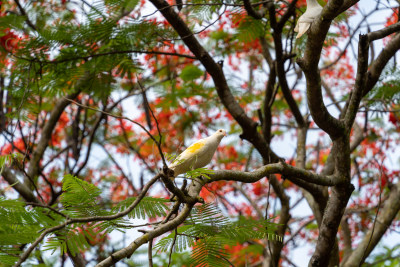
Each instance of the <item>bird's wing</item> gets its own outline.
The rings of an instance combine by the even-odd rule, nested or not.
[[[169,167],[169,168],[173,168],[178,165],[184,161],[187,161],[192,159],[196,157],[201,157],[206,148],[205,149],[206,142],[204,139],[200,139],[200,140],[196,142],[191,145],[177,157],[174,161]]]

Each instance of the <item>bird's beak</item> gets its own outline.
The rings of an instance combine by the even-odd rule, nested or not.
[[[226,131],[224,134],[225,138],[227,135]]]

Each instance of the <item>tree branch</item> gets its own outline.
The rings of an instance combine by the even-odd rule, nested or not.
[[[363,93],[363,97],[370,92],[377,82],[384,68],[388,62],[395,54],[400,48],[400,34],[396,34],[387,44],[383,49],[379,55],[374,62],[371,63],[370,66],[368,73],[365,89]]]
[[[306,45],[306,48],[303,59],[298,59],[297,62],[304,72],[306,77],[307,89],[307,99],[309,108],[312,116],[317,125],[328,134],[332,140],[336,139],[344,134],[344,124],[331,115],[324,104],[322,94],[320,73],[319,75],[318,65],[320,58],[323,45],[332,20],[336,17],[338,11],[341,7],[343,3],[343,0],[333,0],[328,2],[326,6],[324,7],[321,15],[316,19],[315,19],[310,28]]]
[[[183,208],[179,215],[172,220],[169,221],[152,230],[138,238],[126,247],[114,253],[98,264],[97,263],[96,267],[100,267],[111,266],[117,262],[124,258],[130,257],[139,247],[150,240],[155,238],[177,227],[184,222],[189,215],[193,207],[194,203],[186,203]],[[204,184],[203,180],[199,178],[195,178],[192,182],[189,187],[188,191],[188,195],[193,198],[197,198],[200,191]]]
[[[377,222],[374,228],[369,229],[362,240],[357,247],[351,254],[348,258],[348,260],[344,263],[343,267],[356,267],[360,266],[375,247],[381,239],[384,234],[391,224],[400,210],[400,181],[395,185],[393,185],[390,191],[389,196],[384,206],[380,212],[377,217]]]
[[[132,50],[124,50],[120,51],[114,51],[106,52],[95,54],[83,56],[70,57],[70,58],[55,60],[40,60],[36,58],[31,58],[15,57],[19,59],[25,60],[31,62],[35,62],[43,64],[58,64],[71,61],[78,60],[90,60],[88,59],[104,56],[118,54],[145,54],[164,55],[181,57],[191,59],[196,59],[196,57],[189,55],[182,54],[169,52],[157,51],[152,51]]]
[[[36,148],[34,150],[30,161],[29,162],[29,167],[27,173],[27,178],[25,178],[25,184],[29,187],[31,187],[31,178],[32,180],[38,175],[40,168],[40,162],[47,147],[51,138],[52,133],[61,115],[64,110],[71,102],[65,98],[60,98],[57,102],[53,108],[49,118],[45,124],[42,131],[40,139],[37,144]],[[80,90],[67,96],[67,98],[73,99],[79,95],[80,91]]]
[[[246,183],[253,183],[269,175],[278,173],[282,175],[287,179],[295,183],[299,180],[314,184],[328,186],[332,186],[341,184],[345,181],[341,178],[334,175],[330,175],[326,176],[312,173],[306,170],[294,167],[285,163],[280,162],[266,165],[259,168],[251,172],[245,172],[229,170],[216,170],[213,174],[209,174],[210,178],[205,182],[210,183],[216,181],[224,180],[235,181],[240,181]]]
[[[368,38],[369,42],[371,42],[389,36],[389,35],[400,31],[400,22],[398,22],[396,23],[391,25],[384,28],[380,30],[368,33]]]
[[[37,28],[36,27],[29,18],[26,12],[18,0],[14,0],[15,4],[16,3],[21,14],[21,15],[25,17],[26,22],[30,28],[31,27],[33,30],[37,31]]]
[[[264,12],[255,11],[250,2],[250,0],[243,0],[245,10],[247,11],[248,15],[258,20],[263,18],[265,14],[262,13]]]
[[[356,77],[354,88],[351,94],[350,99],[345,115],[344,119],[347,132],[350,131],[355,119],[359,106],[365,86],[366,76],[368,68],[369,43],[367,35],[361,35],[360,33],[359,37],[358,60],[357,74]]]
[[[17,178],[7,166],[4,166],[2,172],[0,173],[12,188],[18,192],[24,199],[25,201],[30,202],[36,203],[40,203],[40,202],[33,193],[32,190],[23,183],[20,182]]]
[[[336,237],[338,229],[340,223],[349,199],[355,187],[351,184],[344,184],[332,188],[332,193],[326,206],[321,225],[319,229],[318,242],[317,240],[316,249],[309,263],[309,266],[316,267],[323,267],[328,266],[336,241]]]

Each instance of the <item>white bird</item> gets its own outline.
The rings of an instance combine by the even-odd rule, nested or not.
[[[323,7],[315,0],[306,0],[307,5],[306,10],[306,11],[298,20],[294,30],[296,32],[298,32],[296,38],[300,38],[303,34],[307,32],[310,27],[311,23],[321,14]]]
[[[220,142],[225,135],[226,137],[226,131],[222,129],[219,129],[212,135],[203,139],[201,139],[191,145],[176,158],[168,167],[170,169],[174,171],[174,177],[192,170],[203,167],[210,163],[215,152]]]

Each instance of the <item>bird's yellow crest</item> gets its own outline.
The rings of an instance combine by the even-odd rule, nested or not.
[[[205,143],[199,142],[197,143],[195,143],[193,144],[187,148],[188,152],[193,153],[194,153],[205,145]]]

